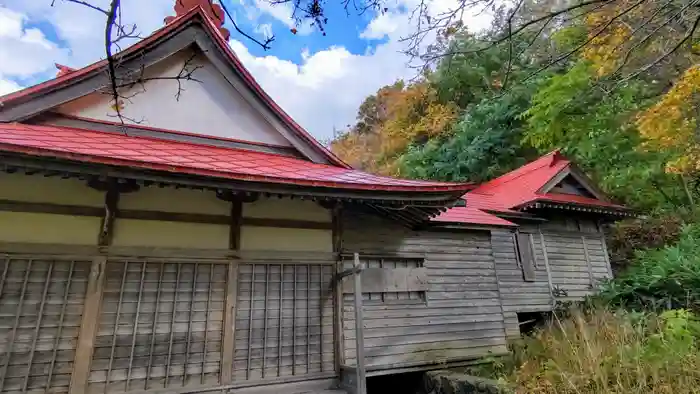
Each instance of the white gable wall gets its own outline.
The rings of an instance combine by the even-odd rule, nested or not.
[[[284,146],[291,146],[290,142],[284,137],[256,110],[241,95],[203,54],[199,53],[189,65],[199,67],[192,76],[199,81],[181,81],[183,90],[177,101],[178,80],[151,80],[145,83],[145,87],[139,85],[121,94],[131,99],[124,99],[123,114],[127,123],[139,122],[139,125],[200,134],[232,138],[244,141],[263,143]],[[97,93],[93,93],[60,106],[56,111],[63,114],[113,122],[117,120],[108,95]],[[185,50],[144,71],[148,78],[175,77],[182,69],[184,64],[192,55],[192,50]]]

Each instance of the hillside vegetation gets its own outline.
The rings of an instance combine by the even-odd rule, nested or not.
[[[514,13],[502,8],[489,30],[475,35],[458,24],[443,30],[431,49],[438,62],[413,82],[400,81],[380,89],[360,106],[356,123],[331,142],[332,151],[354,166],[372,172],[412,178],[480,182],[502,174],[556,148],[579,164],[612,198],[637,210],[643,216],[617,224],[609,229],[609,241],[616,278],[605,285],[586,308],[562,311],[545,326],[513,346],[513,357],[489,372],[520,393],[700,393],[700,222],[696,206],[700,193],[700,151],[698,121],[700,102],[700,49],[696,29],[700,21],[700,11],[686,0],[651,1],[611,0],[541,25],[534,25],[508,40],[501,40],[504,31],[512,29],[513,20],[528,21],[568,1],[532,0]]]

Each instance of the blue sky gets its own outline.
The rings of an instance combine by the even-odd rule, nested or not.
[[[353,12],[347,15],[339,0],[326,1],[326,36],[305,24],[297,26],[298,34],[292,34],[289,29],[295,26],[291,18],[291,4],[271,5],[268,0],[224,0],[241,28],[261,39],[270,30],[276,37],[268,52],[236,33],[229,24],[231,48],[271,97],[299,123],[320,140],[329,140],[337,130],[341,130],[353,123],[359,103],[378,89],[399,79],[415,76],[415,71],[408,67],[401,38],[414,30],[408,12],[421,0],[386,0],[387,13],[378,14],[370,11],[360,16]],[[83,67],[104,57],[103,35],[104,17],[95,11],[63,0],[56,0],[53,8],[50,0],[0,0],[0,95],[52,78],[56,75],[55,62],[74,67]],[[174,15],[173,6],[176,0],[122,0],[123,15],[127,23],[135,23],[144,36],[162,26],[165,16]],[[459,0],[436,0],[427,2],[436,12],[444,12]],[[96,5],[105,7],[110,0],[87,0]]]

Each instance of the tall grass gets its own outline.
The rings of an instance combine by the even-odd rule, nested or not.
[[[693,314],[685,310],[668,311],[659,315],[597,309],[586,313],[576,310],[564,318],[555,318],[545,327],[514,345],[514,369],[501,378],[518,393],[671,393],[675,394],[700,393],[700,325]]]

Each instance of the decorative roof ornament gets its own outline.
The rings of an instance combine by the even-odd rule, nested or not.
[[[55,67],[56,67],[58,71],[56,77],[60,77],[64,75],[68,74],[74,71],[75,71],[75,69],[67,66],[56,63],[55,62]]]
[[[225,14],[223,8],[218,4],[213,4],[211,0],[175,0],[174,10],[176,14],[175,16],[169,16],[164,19],[165,24],[168,24],[180,17],[186,14],[193,9],[197,7],[201,7],[207,17],[217,26],[220,33],[227,41],[231,33],[227,29],[223,27],[225,20]]]

